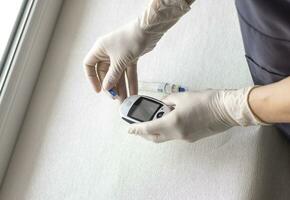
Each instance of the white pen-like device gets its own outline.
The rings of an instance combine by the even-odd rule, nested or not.
[[[141,91],[154,92],[158,92],[168,94],[174,93],[185,92],[189,91],[187,87],[185,87],[175,84],[168,83],[156,82],[148,82],[140,81],[138,83],[140,92]]]

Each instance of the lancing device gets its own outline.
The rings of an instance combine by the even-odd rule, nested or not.
[[[162,117],[170,112],[173,108],[170,107],[161,101],[158,100],[151,97],[140,95],[133,95],[135,96],[131,96],[124,100],[120,107],[120,115],[122,119],[131,124],[134,123],[144,122],[154,120]]]

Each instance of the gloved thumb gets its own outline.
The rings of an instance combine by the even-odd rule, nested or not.
[[[170,113],[159,119],[156,119],[152,121],[143,122],[141,123],[136,123],[129,126],[128,133],[130,134],[143,135],[147,135],[151,134],[152,135],[161,134],[168,129],[168,124],[170,120],[171,116],[171,113]]]
[[[160,100],[162,101],[162,102],[169,106],[175,106],[177,101],[177,95],[179,94],[175,93],[177,94],[173,93],[175,94],[171,94]]]
[[[163,116],[165,117],[156,120],[134,124],[129,127],[128,133],[138,135],[146,139],[156,143],[164,142],[170,139],[168,134],[165,133],[168,132],[168,125],[170,120],[169,113],[168,116]],[[170,125],[169,128],[170,130]]]
[[[109,68],[107,73],[103,81],[102,85],[103,89],[108,90],[109,90],[116,86],[118,83],[122,75],[125,68],[125,67],[119,64],[112,63]]]

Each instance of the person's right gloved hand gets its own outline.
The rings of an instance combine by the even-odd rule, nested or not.
[[[121,101],[127,97],[125,76],[125,72],[128,80],[130,95],[137,94],[138,90],[137,71],[137,61],[140,56],[152,50],[165,32],[177,22],[179,18],[183,15],[190,9],[185,0],[152,0],[149,4],[146,10],[141,17],[117,30],[98,39],[87,55],[84,61],[85,70],[88,78],[92,84],[96,92],[100,92],[102,88],[105,90],[116,88]]]
[[[148,140],[158,143],[176,139],[185,140],[189,142],[193,142],[205,137],[207,137],[224,131],[232,127],[237,126],[264,125],[270,125],[257,118],[250,108],[248,101],[249,95],[253,87],[250,87],[237,90],[207,90],[172,94],[161,101],[170,106],[174,106],[175,109],[166,115],[159,119],[130,125],[129,133],[132,134],[138,135]]]

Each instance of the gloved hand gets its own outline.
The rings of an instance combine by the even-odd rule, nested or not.
[[[128,80],[130,95],[137,94],[138,87],[137,74],[137,69],[136,69],[138,58],[144,54],[152,50],[165,32],[177,22],[179,18],[187,12],[190,8],[188,4],[185,0],[151,0],[146,10],[141,17],[136,20],[113,32],[98,39],[85,58],[84,63],[86,73],[96,92],[100,92],[101,88],[108,90],[114,87],[117,89],[121,100],[125,99],[127,95],[126,90],[125,77],[124,72],[126,73]]]
[[[236,90],[209,90],[184,93],[179,93],[173,94],[162,100],[166,104],[176,108],[168,114],[159,119],[151,121],[131,125],[129,129],[129,133],[139,135],[148,140],[158,143],[175,139],[180,139],[192,142],[208,136],[210,136],[216,133],[222,132],[234,126],[265,125],[267,125],[255,117],[248,104],[248,95],[252,88],[252,87]]]

